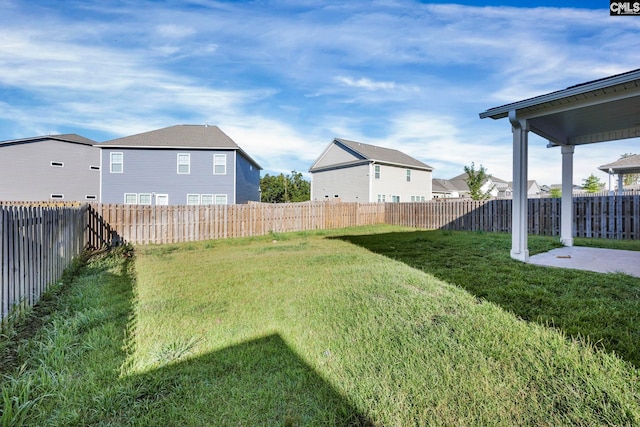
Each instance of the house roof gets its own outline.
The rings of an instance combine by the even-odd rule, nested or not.
[[[335,138],[334,141],[339,144],[358,154],[367,160],[379,163],[384,163],[393,165],[406,166],[417,169],[432,171],[434,168],[398,150],[382,147],[339,138]]]
[[[489,109],[479,114],[481,119],[489,117],[495,119],[505,118],[510,115],[510,120],[527,120],[531,131],[548,140],[554,145],[575,145],[593,143],[637,137],[640,133],[640,123],[638,119],[638,113],[640,93],[640,68],[631,71],[576,85],[558,91]]]
[[[614,162],[603,165],[598,167],[598,169],[608,173],[610,169],[616,174],[627,174],[640,173],[640,155],[635,154],[618,160]]]
[[[213,150],[217,149],[226,150],[235,150],[240,151],[243,155],[247,159],[258,168],[263,169],[249,156],[227,135],[217,126],[201,125],[175,125],[173,126],[125,137],[115,139],[96,144],[97,147],[104,148],[129,148],[156,149],[202,149]]]
[[[60,134],[58,135],[52,135],[40,136],[18,139],[4,141],[0,141],[0,145],[11,145],[25,143],[36,142],[48,140],[55,140],[83,145],[92,146],[97,142],[76,134]]]
[[[449,193],[458,192],[458,190],[449,180],[445,179],[433,178],[432,181],[432,192],[437,193]]]

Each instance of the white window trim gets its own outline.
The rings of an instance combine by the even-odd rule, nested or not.
[[[164,206],[169,204],[169,195],[166,193],[159,193],[161,194],[156,194],[156,198],[155,203],[157,206]],[[159,204],[158,201],[159,199],[163,199],[166,198],[167,203],[165,204]]]
[[[127,205],[131,205],[138,204],[138,197],[137,193],[125,193],[124,196],[124,204]],[[135,201],[136,202],[132,203],[127,202],[127,196],[131,196],[131,195],[135,196]]]
[[[137,197],[138,204],[143,205],[151,205],[152,203],[152,194],[150,193],[139,193]],[[141,199],[142,197],[143,196],[148,196],[149,198],[149,202],[147,203],[142,203]]]
[[[123,152],[110,152],[110,173],[123,173],[124,171],[124,156]],[[120,154],[122,157],[122,162],[113,163],[113,155],[115,154]],[[114,164],[118,164],[121,165],[121,171],[117,172],[114,172],[113,167]]]
[[[216,194],[214,197],[214,204],[221,205],[228,205],[228,195],[226,194]],[[223,203],[218,203],[218,197],[224,197],[225,202]]]
[[[211,205],[215,204],[215,195],[213,194],[201,194],[200,197],[200,204],[205,205]],[[204,200],[205,197],[209,197],[211,198],[211,202],[209,203],[205,203]]]
[[[225,175],[228,173],[226,172],[227,166],[227,155],[225,154],[214,154],[213,157],[213,174],[216,175]],[[224,166],[224,172],[220,173],[216,173],[216,168],[217,164],[216,162],[216,158],[223,158],[225,162],[217,166]]]
[[[411,169],[407,169],[406,172],[406,182],[411,182]]]
[[[187,195],[186,204],[189,205],[195,206],[196,205],[200,205],[200,194],[196,194],[188,193]],[[197,203],[190,203],[189,200],[190,196],[196,196],[198,199]]]
[[[374,179],[380,179],[381,175],[381,169],[380,165],[374,165]]]
[[[55,167],[64,167],[64,162],[51,161],[50,164],[50,166]]]
[[[177,153],[177,174],[190,174],[190,153]],[[180,172],[180,166],[186,164],[187,166],[187,172]],[[187,156],[187,162],[185,163],[180,163],[180,157],[182,156]]]

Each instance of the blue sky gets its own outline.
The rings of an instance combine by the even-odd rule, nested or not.
[[[436,2],[401,0],[349,1],[290,0],[241,2],[201,0],[187,1],[22,1],[0,0],[0,140],[61,133],[76,133],[100,142],[177,124],[217,124],[270,174],[306,171],[334,137],[399,149],[434,167],[434,177],[450,178],[463,172],[464,165],[483,164],[492,175],[511,181],[511,131],[507,120],[479,119],[478,114],[486,109],[640,67],[640,17],[609,17],[608,1]],[[617,160],[622,153],[640,153],[639,139],[576,147],[573,179],[578,184],[592,172],[607,182],[607,176],[596,167]],[[544,185],[561,182],[561,156],[558,148],[546,149],[546,141],[532,135],[529,150],[529,177]]]

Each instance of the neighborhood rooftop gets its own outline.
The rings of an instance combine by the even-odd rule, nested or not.
[[[405,166],[411,166],[415,168],[433,171],[432,167],[412,157],[397,150],[348,140],[339,138],[335,138],[335,140],[351,150],[369,160]]]
[[[49,135],[33,137],[17,139],[12,140],[0,141],[0,145],[7,145],[18,144],[28,142],[33,142],[51,140],[56,140],[73,143],[87,145],[95,145],[96,141],[86,138],[76,134],[60,134],[58,135]]]
[[[217,148],[232,149],[239,149],[239,146],[217,126],[199,125],[177,125],[169,127],[111,140],[98,144],[98,146],[120,147],[151,148],[192,148],[196,149],[200,148],[213,149]]]

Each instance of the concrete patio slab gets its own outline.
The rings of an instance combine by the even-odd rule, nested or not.
[[[568,247],[557,248],[547,252],[530,256],[528,263],[538,265],[582,270],[606,273],[622,273],[638,277],[640,277],[640,251],[619,250],[585,247],[572,246]]]

